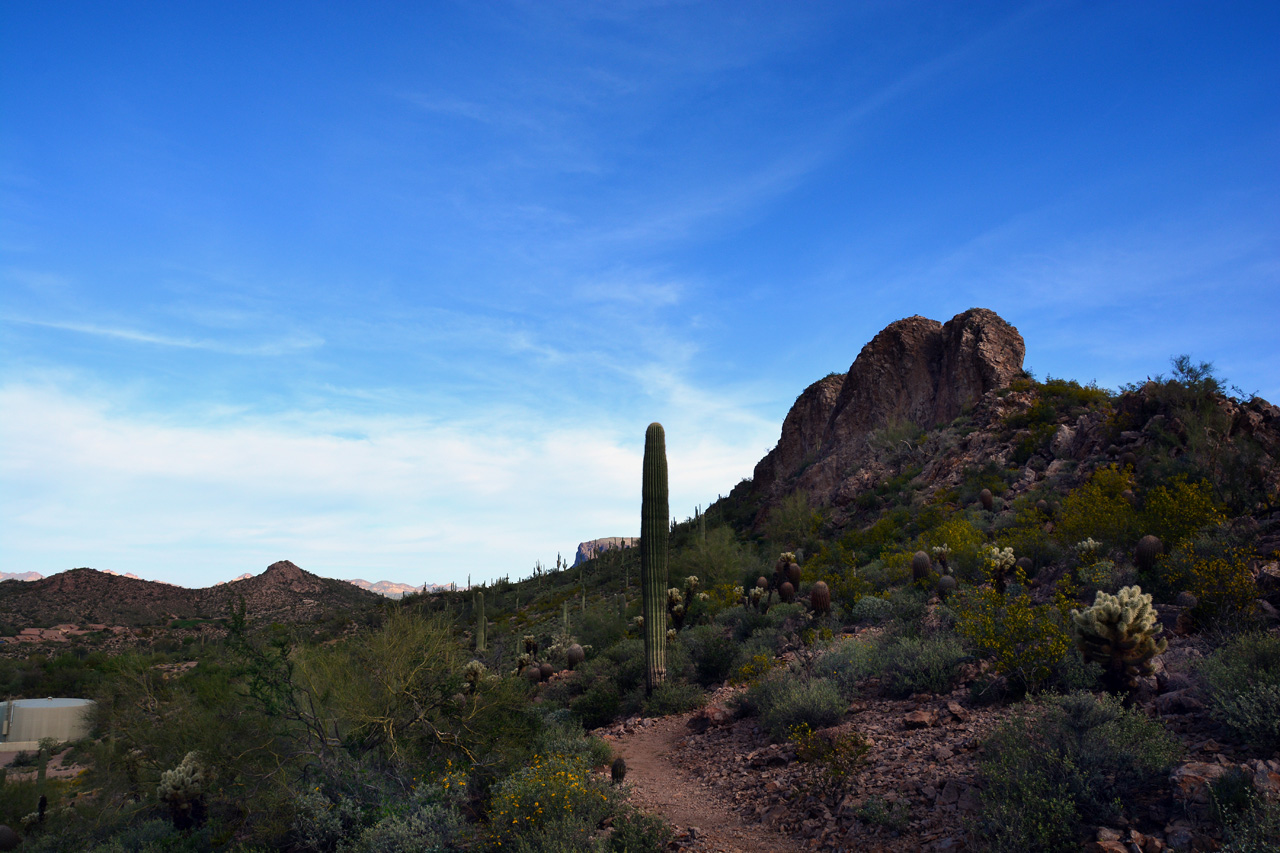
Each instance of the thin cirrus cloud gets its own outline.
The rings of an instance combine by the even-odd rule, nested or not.
[[[178,337],[126,328],[70,321],[49,321],[23,317],[5,316],[0,321],[114,339],[127,342],[243,356],[274,356],[317,348],[324,344],[324,339],[316,335],[294,333],[275,337],[268,343],[251,343],[245,344],[219,339]]]

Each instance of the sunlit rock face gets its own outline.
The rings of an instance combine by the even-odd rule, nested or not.
[[[1005,386],[1022,371],[1026,345],[1017,329],[990,310],[975,307],[943,323],[916,315],[890,324],[865,345],[846,374],[829,376],[810,386],[798,399],[784,422],[779,444],[755,468],[753,488],[766,497],[800,487],[820,503],[830,503],[867,454],[867,436],[883,426],[909,422],[926,429],[951,421],[988,392]]]

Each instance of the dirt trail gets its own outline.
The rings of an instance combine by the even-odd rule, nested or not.
[[[717,793],[687,773],[673,758],[675,744],[688,734],[686,723],[691,715],[683,714],[658,719],[613,741],[614,751],[623,757],[627,765],[626,782],[630,788],[630,802],[644,810],[661,815],[680,831],[691,831],[689,849],[714,853],[798,853],[802,849],[789,837],[758,824],[746,825]]]

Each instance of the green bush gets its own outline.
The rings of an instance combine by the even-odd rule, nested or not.
[[[694,684],[669,679],[656,687],[651,694],[643,701],[642,709],[645,716],[656,717],[679,713],[698,707],[705,703],[705,697],[702,690]]]
[[[746,703],[759,714],[762,726],[778,741],[784,740],[795,726],[805,723],[814,729],[829,727],[839,722],[846,706],[834,684],[827,679],[807,677],[799,673],[786,671],[775,671],[751,687],[746,693]]]
[[[1160,724],[1137,710],[1126,710],[1116,697],[1077,693],[1028,704],[989,737],[980,760],[981,812],[974,830],[984,838],[984,851],[1076,851],[1086,833],[1100,824],[1112,822],[1136,796],[1161,784],[1180,755],[1180,744]]]
[[[849,619],[854,622],[878,624],[892,618],[894,614],[894,607],[887,599],[874,595],[865,595],[859,599],[849,612]]]
[[[685,647],[693,664],[696,681],[703,686],[710,686],[724,681],[731,673],[738,646],[724,629],[710,625],[700,625],[679,633],[679,640]]]
[[[1238,637],[1199,664],[1198,672],[1206,683],[1212,715],[1224,723],[1245,740],[1269,749],[1280,748],[1280,638],[1262,634],[1247,634]]]
[[[814,673],[833,682],[841,696],[847,701],[858,695],[858,686],[867,679],[880,674],[884,666],[882,643],[866,640],[838,642],[822,655],[814,665]]]
[[[609,786],[592,776],[586,761],[581,758],[561,755],[535,755],[530,763],[493,787],[488,809],[489,823],[484,840],[491,849],[520,849],[520,845],[551,838],[575,845],[567,849],[578,849],[578,844],[587,843],[598,824],[614,808],[612,791]]]
[[[613,853],[661,853],[666,850],[673,836],[671,827],[661,817],[648,814],[629,808],[616,817],[613,823],[614,830],[609,841],[609,850]]]
[[[954,687],[959,676],[961,664],[972,658],[954,636],[925,639],[910,637],[897,637],[882,648],[883,661],[882,688],[888,696],[906,697],[916,693],[947,693]]]

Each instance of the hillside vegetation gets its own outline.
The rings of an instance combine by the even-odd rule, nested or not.
[[[836,804],[875,754],[845,717],[851,703],[962,693],[965,707],[1013,711],[984,744],[979,811],[957,830],[975,850],[1079,850],[1100,825],[1131,827],[1176,849],[1168,821],[1187,823],[1186,841],[1238,851],[1272,849],[1280,838],[1280,763],[1271,790],[1266,761],[1280,758],[1280,639],[1273,630],[1280,597],[1280,413],[1263,401],[1231,397],[1209,366],[1178,358],[1172,374],[1114,392],[1073,381],[1020,375],[932,429],[901,419],[870,431],[847,475],[868,485],[834,494],[800,465],[763,486],[746,480],[727,497],[670,527],[665,682],[647,687],[638,548],[609,549],[573,568],[563,565],[462,592],[407,596],[359,623],[257,621],[239,610],[209,642],[162,645],[164,630],[123,654],[92,653],[82,644],[51,660],[0,662],[0,674],[15,695],[86,694],[98,701],[92,739],[74,746],[87,771],[70,781],[7,778],[0,790],[0,820],[26,836],[22,850],[148,851],[223,850],[362,851],[425,850],[638,851],[663,849],[669,832],[659,819],[635,812],[608,778],[609,745],[585,732],[634,715],[657,716],[698,708],[709,690],[727,683],[745,685],[733,713],[750,717],[797,761],[812,765],[815,788],[794,794]],[[1206,725],[1237,768],[1215,775],[1198,805],[1176,799],[1169,776],[1189,759],[1181,732]],[[851,819],[906,833],[894,803],[863,803]],[[1175,670],[1161,663],[1170,642],[1195,644],[1194,665]],[[1167,710],[1180,690],[1187,703],[1175,727]]]

